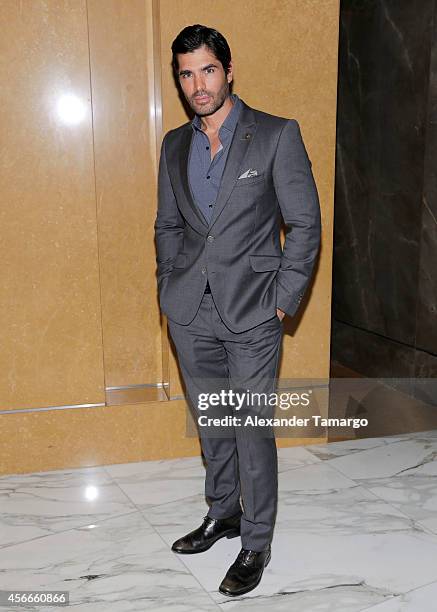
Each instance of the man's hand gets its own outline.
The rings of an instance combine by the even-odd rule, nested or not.
[[[285,316],[285,312],[278,308],[276,310],[277,315],[282,322],[283,317]]]

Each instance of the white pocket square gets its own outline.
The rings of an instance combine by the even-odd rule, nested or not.
[[[249,178],[254,176],[258,176],[258,174],[257,170],[253,169],[248,169],[242,174],[238,177],[238,180],[241,179]]]

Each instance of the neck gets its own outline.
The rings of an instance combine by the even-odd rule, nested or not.
[[[214,132],[218,131],[220,127],[226,118],[232,108],[234,103],[229,94],[223,104],[217,111],[210,115],[201,117],[201,130],[208,132]]]

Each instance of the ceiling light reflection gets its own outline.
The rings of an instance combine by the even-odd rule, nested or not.
[[[86,107],[80,98],[72,94],[65,94],[60,97],[57,104],[57,113],[62,122],[71,125],[75,125],[79,123],[84,119],[86,112]]]

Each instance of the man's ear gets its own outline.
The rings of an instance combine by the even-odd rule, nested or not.
[[[233,79],[233,64],[231,60],[228,67],[227,76],[226,74],[228,83],[231,83]]]

